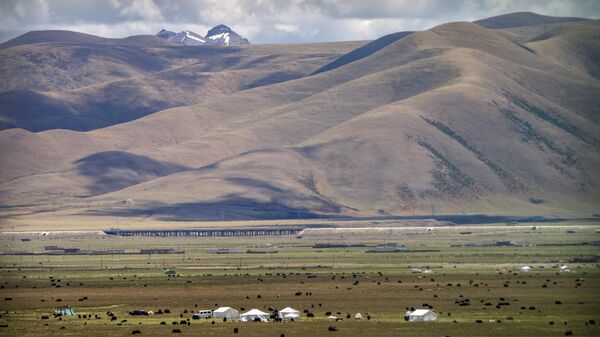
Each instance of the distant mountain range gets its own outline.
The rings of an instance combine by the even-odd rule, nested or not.
[[[530,13],[515,13],[473,22],[452,22],[423,31],[393,33],[372,41],[247,46],[226,48],[212,47],[210,43],[235,43],[231,30],[217,25],[204,36],[187,32],[180,34],[164,31],[159,34],[112,39],[72,32],[44,31],[27,33],[0,45],[0,123],[0,196],[0,219],[4,224],[32,221],[53,223],[67,219],[72,223],[94,219],[104,223],[157,220],[226,220],[339,216],[429,215],[468,213],[531,215],[597,214],[600,201],[600,20],[549,17]],[[202,47],[173,47],[203,41]]]
[[[163,29],[154,36],[183,45],[189,46],[208,45],[226,46],[237,45],[246,45],[250,44],[248,40],[242,37],[226,25],[221,24],[210,29],[204,37],[191,31],[185,30],[178,33]]]

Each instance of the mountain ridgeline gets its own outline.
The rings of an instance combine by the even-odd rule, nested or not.
[[[206,35],[162,31],[156,36],[107,39],[74,33],[29,33],[0,45],[0,71],[7,80],[0,84],[0,156],[0,182],[2,212],[29,220],[51,214],[66,217],[117,217],[176,221],[305,218],[325,216],[372,216],[476,213],[530,215],[590,215],[598,212],[600,194],[600,64],[600,20],[547,17],[531,13],[515,13],[473,22],[447,23],[425,31],[401,32],[368,41],[290,45],[231,45],[236,39],[229,33],[229,48],[212,47],[209,41],[226,42],[227,27],[216,26]]]
[[[165,40],[174,42],[178,44],[189,46],[209,45],[224,46],[246,45],[250,44],[248,40],[242,37],[225,25],[221,24],[210,29],[204,37],[196,33],[186,30],[177,33],[163,29],[158,33],[155,36]]]

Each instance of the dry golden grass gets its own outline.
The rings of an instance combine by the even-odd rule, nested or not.
[[[443,234],[409,236],[398,242],[409,244],[413,239],[418,249],[438,249],[431,252],[391,254],[365,254],[366,247],[314,249],[310,246],[319,240],[292,237],[200,238],[45,237],[27,242],[0,237],[2,247],[40,251],[46,245],[100,249],[110,247],[123,249],[178,246],[187,249],[185,254],[162,255],[66,256],[11,256],[0,259],[0,295],[3,311],[0,321],[2,334],[36,336],[87,335],[130,335],[132,330],[141,329],[142,335],[161,336],[178,327],[184,335],[231,336],[235,327],[240,328],[238,336],[332,336],[395,336],[399,335],[422,336],[559,336],[570,330],[577,336],[593,336],[599,333],[598,319],[600,280],[597,265],[568,263],[573,273],[559,273],[556,261],[565,261],[576,255],[594,253],[598,248],[587,245],[520,247],[449,247],[453,243],[486,240],[527,240],[534,244],[551,243],[573,244],[590,238],[591,228],[578,227],[576,234],[568,235],[554,227],[541,227],[537,230],[490,233],[489,229],[473,229],[473,235],[465,236],[449,230]],[[314,318],[303,316],[299,322],[257,324],[203,320],[190,320],[191,324],[174,326],[171,322],[190,319],[194,310],[211,309],[220,306],[231,306],[238,309],[258,308],[264,311],[289,306],[314,313]],[[408,307],[421,307],[425,303],[433,306],[440,318],[436,323],[417,324],[404,322],[402,316]],[[207,249],[218,247],[241,249],[268,242],[278,247],[278,254],[243,254],[221,255],[207,253]],[[79,314],[98,315],[100,319],[69,318],[41,320],[41,316],[62,305],[72,305]],[[135,308],[156,311],[169,308],[171,312],[150,317],[131,317],[127,313]],[[433,266],[431,274],[411,274],[410,266]],[[345,318],[358,312],[371,315],[371,320],[358,321]],[[168,279],[162,272],[165,267],[175,268],[180,276]],[[513,273],[525,263],[535,268],[531,273]],[[344,319],[338,322],[328,321],[327,311]],[[118,315],[117,321],[110,321],[106,315],[107,310]],[[462,306],[456,302],[467,298],[471,305]],[[330,324],[339,328],[337,333],[327,331]],[[381,239],[367,240],[369,244],[382,243]],[[496,307],[502,301],[510,304]]]
[[[598,209],[600,177],[595,172],[600,163],[597,116],[599,83],[592,60],[599,41],[582,37],[597,36],[598,21],[558,24],[548,39],[527,39],[537,27],[498,32],[468,23],[452,23],[408,35],[368,56],[335,69],[307,77],[206,99],[202,103],[164,110],[130,122],[85,133],[57,130],[32,134],[17,129],[0,132],[1,156],[13,158],[0,166],[4,182],[0,186],[7,217],[36,221],[58,215],[66,219],[129,219],[158,221],[276,219],[297,218],[327,214],[367,215],[390,214],[475,213],[578,215],[589,216]],[[344,48],[339,45],[245,47],[239,50],[253,60],[264,60],[252,66],[245,64],[214,74],[215,90],[229,91],[221,86],[275,64],[286,68],[289,59],[260,59],[283,48],[304,72],[315,63],[305,55],[332,47],[335,54]],[[152,174],[118,159],[96,165],[101,174],[86,174],[81,165],[94,154],[115,150],[130,158],[143,158],[157,168]],[[181,167],[178,174],[164,168],[166,164]],[[556,60],[565,56],[574,61],[568,66]],[[131,207],[121,207],[118,202],[132,200]],[[566,53],[567,46],[578,46]]]

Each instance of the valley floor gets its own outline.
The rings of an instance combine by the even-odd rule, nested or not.
[[[297,238],[293,236],[224,238],[156,238],[101,236],[37,238],[29,241],[3,236],[0,241],[3,252],[25,250],[40,253],[48,246],[97,250],[108,249],[135,250],[153,248],[173,248],[185,250],[183,254],[71,255],[5,255],[0,258],[1,302],[0,335],[11,336],[126,336],[139,329],[143,336],[168,336],[177,328],[183,336],[436,336],[562,336],[570,330],[574,336],[596,336],[600,334],[600,271],[596,262],[583,262],[600,254],[595,231],[598,223],[571,226],[568,234],[563,226],[521,226],[502,232],[497,227],[473,226],[470,235],[442,228],[429,233],[424,227],[404,232],[403,237],[386,240],[379,238]],[[257,308],[264,311],[290,306],[302,311],[301,318],[298,322],[245,323],[207,319],[192,320],[192,313],[201,309],[214,309],[220,306],[230,306],[242,311]],[[408,307],[420,308],[430,304],[438,314],[438,321],[429,323],[404,322],[403,315]],[[405,245],[409,252],[391,253],[366,253],[375,245],[392,242]],[[68,304],[87,319],[75,316],[59,319],[52,316],[54,309]],[[171,312],[148,317],[129,316],[128,312],[137,309]],[[325,242],[342,245],[352,243],[362,246],[314,248],[313,244]],[[516,246],[480,246],[496,241],[515,241]],[[164,275],[164,268],[173,268],[178,275],[170,278]],[[430,266],[432,273],[412,273],[414,267],[424,269]],[[233,254],[213,254],[216,248],[230,249]],[[530,273],[519,272],[524,264],[534,267]],[[561,265],[567,265],[572,272],[558,272]],[[370,320],[352,319],[359,312]],[[112,312],[119,318],[112,322],[106,314]],[[330,313],[344,320],[334,321],[327,318]],[[329,326],[336,326],[337,332],[328,331]],[[251,254],[247,250],[263,252]]]

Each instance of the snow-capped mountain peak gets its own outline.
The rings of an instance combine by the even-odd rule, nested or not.
[[[163,29],[155,35],[160,38],[184,45],[192,46],[208,44],[209,45],[227,46],[234,45],[249,44],[249,41],[238,34],[225,25],[221,24],[214,27],[208,31],[205,38],[200,35],[191,31],[185,30],[177,33]]]
[[[229,45],[230,41],[230,38],[229,33],[222,33],[214,35],[208,36],[206,37],[211,40],[216,41],[222,40],[223,41],[225,45]]]
[[[207,32],[206,36],[207,38],[211,36],[218,35],[226,33],[229,33],[234,32],[228,26],[221,24],[212,28]]]
[[[201,45],[205,44],[205,40],[202,36],[191,31],[185,30],[177,33],[163,29],[155,35],[160,38],[174,42],[178,44],[189,46]]]
[[[175,35],[175,38],[177,41],[186,45],[191,45],[204,44],[206,41],[202,36],[193,32],[186,30],[183,31]]]
[[[207,43],[214,45],[222,45],[226,46],[231,45],[236,45],[249,44],[248,40],[242,37],[226,25],[221,24],[214,27],[208,31],[206,35]]]

